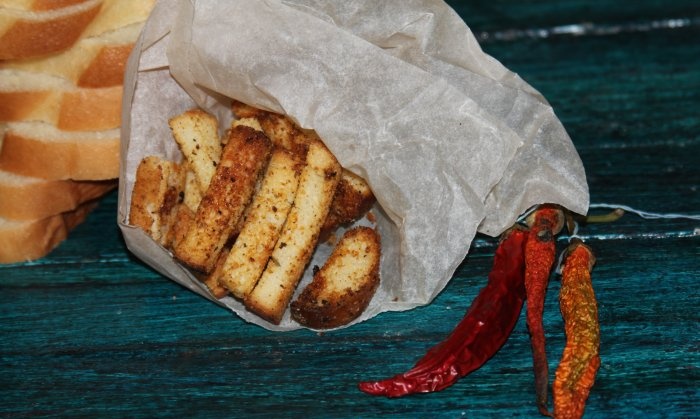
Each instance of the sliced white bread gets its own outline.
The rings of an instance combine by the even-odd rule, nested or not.
[[[63,7],[46,10],[24,10],[16,8],[4,7],[0,8],[0,60],[20,59],[45,55],[61,51],[69,47],[80,38],[99,13],[103,5],[103,0],[89,0]]]
[[[0,169],[22,175],[51,180],[101,180],[118,178],[119,169],[120,129],[100,131],[71,132],[59,130],[53,125],[42,122],[17,122],[7,124],[0,155]]]
[[[143,22],[138,22],[100,35],[82,39],[63,52],[43,57],[21,60],[10,60],[0,62],[0,69],[31,73],[39,73],[59,77],[78,87],[108,87],[122,84],[124,75],[126,61],[143,26]]]
[[[53,215],[42,219],[23,221],[10,220],[0,217],[0,263],[9,263],[22,262],[37,259],[47,254],[66,238],[69,231],[82,222],[96,205],[93,201],[79,206],[76,210]]]
[[[78,88],[60,78],[39,73],[30,73],[13,70],[0,70],[0,122],[35,121],[43,122],[65,131],[98,131],[119,128],[121,120],[121,101],[123,89],[121,85],[99,88]]]
[[[0,60],[23,59],[48,55],[66,50],[80,39],[98,36],[137,23],[143,23],[147,18],[155,3],[155,0],[90,0],[78,2],[67,0],[60,0],[67,7],[46,8],[46,4],[39,5],[39,9],[30,10],[8,7],[0,7]],[[41,3],[51,3],[45,0]]]
[[[73,210],[83,203],[98,198],[117,186],[116,180],[98,181],[75,181],[67,180],[51,181],[19,175],[13,173],[0,170],[0,217],[10,220],[27,221],[40,219],[64,212]]]

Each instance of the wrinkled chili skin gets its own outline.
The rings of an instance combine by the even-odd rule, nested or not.
[[[595,380],[596,374],[600,365],[599,347],[600,343],[600,332],[596,299],[591,280],[591,272],[595,259],[591,249],[580,243],[574,243],[570,247],[563,266],[560,295],[560,308],[565,327],[566,343],[560,362],[555,374],[555,380],[553,384],[554,416],[557,419],[579,418],[583,416],[585,404]]]
[[[525,299],[524,280],[524,244],[528,233],[521,229],[512,229],[504,235],[496,251],[493,266],[486,286],[480,291],[462,320],[445,340],[432,348],[407,372],[385,380],[361,382],[359,386],[360,390],[369,394],[390,397],[399,397],[411,394],[439,391],[453,384],[460,378],[479,368],[501,348],[509,336],[519,317]]]
[[[563,214],[558,208],[544,206],[537,209],[533,215],[530,224],[530,232],[525,245],[525,285],[527,300],[526,320],[529,332],[532,351],[535,381],[536,401],[538,409],[542,415],[550,415],[547,408],[549,377],[549,372],[545,344],[545,334],[543,324],[543,314],[545,298],[550,274],[556,258],[556,250],[555,235],[561,228]]]

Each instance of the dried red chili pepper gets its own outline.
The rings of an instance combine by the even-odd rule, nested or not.
[[[546,293],[550,274],[556,258],[556,250],[555,235],[560,232],[564,224],[564,213],[559,207],[551,206],[541,206],[528,217],[527,222],[530,228],[530,233],[525,244],[525,285],[527,300],[527,312],[526,319],[531,341],[537,407],[541,414],[549,416],[547,405],[548,378],[549,372],[545,344],[545,336],[543,324],[543,312]]]
[[[600,365],[599,347],[600,335],[596,299],[591,280],[591,271],[595,261],[592,249],[580,242],[574,242],[569,246],[562,271],[560,298],[560,308],[565,327],[566,343],[561,360],[555,374],[555,380],[553,384],[554,418],[579,418],[583,416],[585,404],[595,380],[596,373]]]
[[[368,394],[398,397],[416,393],[422,393],[439,391],[453,384],[460,378],[479,368],[499,350],[508,338],[520,314],[525,299],[524,280],[524,243],[528,234],[524,229],[514,228],[505,233],[495,253],[493,267],[489,275],[487,285],[480,291],[462,320],[445,340],[432,348],[407,372],[385,380],[363,382],[359,384],[360,390]]]

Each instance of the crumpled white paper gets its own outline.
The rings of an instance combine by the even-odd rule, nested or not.
[[[380,288],[359,322],[388,310],[404,310],[428,303],[442,290],[466,255],[477,231],[496,236],[512,225],[527,208],[540,203],[557,203],[577,213],[586,214],[589,197],[583,166],[569,137],[547,102],[538,92],[483,51],[462,19],[441,0],[378,2],[370,0],[180,0],[159,0],[130,59],[126,74],[122,128],[122,171],[120,181],[119,223],[129,248],[148,264],[184,286],[226,306],[245,319],[274,331],[298,329],[287,313],[279,326],[269,324],[250,313],[234,298],[214,299],[199,281],[172,259],[171,255],[126,221],[137,164],[145,155],[159,155],[179,162],[181,157],[167,125],[168,118],[197,105],[220,117],[223,130],[230,120],[229,98],[288,115],[305,128],[315,129],[343,166],[367,179],[379,201],[375,211],[383,247]],[[321,265],[329,250],[323,244],[309,266]],[[299,288],[310,280],[309,268]]]

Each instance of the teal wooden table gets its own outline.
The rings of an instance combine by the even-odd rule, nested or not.
[[[495,241],[479,236],[448,288],[430,305],[407,312],[384,314],[352,328],[321,335],[307,331],[274,333],[246,323],[224,309],[160,276],[127,252],[116,224],[116,196],[115,192],[104,199],[97,210],[50,256],[31,263],[0,266],[0,417],[403,417],[539,417],[534,408],[529,340],[522,316],[502,350],[484,367],[443,392],[393,400],[366,396],[355,388],[358,380],[383,377],[404,370],[453,328],[484,282],[491,264]],[[483,48],[546,95],[578,148],[587,171],[593,203],[619,203],[655,213],[700,214],[700,3],[694,0],[620,2],[584,0],[450,2],[481,40]],[[700,221],[689,219],[646,219],[629,213],[614,224],[588,226],[580,232],[599,255],[593,281],[599,302],[602,364],[586,409],[586,417],[700,417]],[[565,341],[558,306],[559,281],[552,280],[544,312],[552,374]]]

